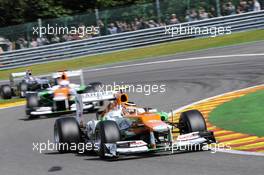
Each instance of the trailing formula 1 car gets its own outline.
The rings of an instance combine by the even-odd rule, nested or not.
[[[10,99],[13,97],[19,97],[23,98],[27,96],[25,95],[28,93],[37,92],[45,89],[51,87],[50,82],[48,79],[44,78],[37,78],[32,76],[32,72],[29,70],[25,71],[27,72],[23,72],[11,73],[9,77],[9,84],[1,85],[0,88],[0,96],[4,99]]]
[[[89,121],[85,126],[83,122],[82,112],[77,113],[77,118],[71,117],[57,119],[54,126],[54,137],[59,153],[72,151],[69,146],[70,145],[88,143],[93,144],[93,150],[102,158],[117,158],[121,155],[144,153],[155,153],[165,151],[172,151],[172,153],[186,148],[202,146],[216,142],[213,132],[207,130],[205,121],[201,113],[196,110],[187,111],[182,113],[178,123],[171,123],[168,119],[161,116],[162,113],[158,113],[157,111],[152,111],[147,108],[138,107],[133,103],[128,102],[128,95],[121,93],[117,93],[108,105],[105,110],[98,114],[98,120]],[[179,134],[176,139],[172,135],[174,128],[179,128]],[[81,110],[82,106],[77,109]]]
[[[70,112],[76,111],[75,96],[77,94],[83,94],[82,99],[83,97],[83,106],[84,110],[91,110],[95,111],[99,109],[103,104],[103,100],[95,100],[100,97],[95,97],[94,100],[91,100],[92,96],[97,94],[93,94],[100,90],[99,89],[101,83],[97,82],[92,83],[85,85],[83,74],[82,70],[75,71],[63,71],[52,74],[52,78],[55,85],[43,91],[29,94],[26,99],[27,100],[26,107],[26,114],[31,118],[42,115],[54,114]],[[77,81],[81,84],[72,83],[73,81]]]

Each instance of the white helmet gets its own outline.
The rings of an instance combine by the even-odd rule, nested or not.
[[[59,85],[63,87],[68,87],[70,83],[69,82],[68,80],[63,80],[59,82]]]

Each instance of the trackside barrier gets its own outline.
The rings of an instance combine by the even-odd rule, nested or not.
[[[188,34],[182,35],[178,35],[173,37],[169,34],[165,34],[165,27],[157,27],[129,32],[115,34],[113,35],[101,36],[88,39],[78,40],[48,45],[5,52],[0,55],[0,70],[14,68],[52,61],[56,61],[66,59],[83,56],[98,54],[126,49],[143,46],[165,42],[180,40],[197,37],[209,37],[206,35],[202,35],[196,36]],[[264,29],[264,10],[257,12],[252,12],[243,14],[220,17],[204,20],[185,23],[180,24],[183,27],[191,26],[194,27],[231,27],[232,32],[246,31],[252,29]],[[171,25],[166,27],[179,27],[179,23],[178,25]]]

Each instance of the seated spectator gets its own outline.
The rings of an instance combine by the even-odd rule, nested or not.
[[[131,28],[129,24],[126,23],[128,22],[121,22],[121,27],[123,32],[131,31]]]
[[[209,18],[212,18],[217,17],[217,13],[215,8],[213,7],[211,7],[210,10],[209,14],[208,12]]]
[[[116,34],[117,32],[117,28],[114,23],[110,23],[109,28],[108,26],[108,30],[109,34]]]
[[[37,45],[40,46],[49,44],[49,42],[46,36],[40,37],[42,38],[38,37],[36,41],[37,41]]]
[[[122,22],[118,21],[117,21],[116,20],[115,25],[117,28],[117,33],[121,33],[124,32],[122,24]]]
[[[194,9],[190,9],[192,10],[186,12],[186,15],[185,20],[188,22],[197,21],[198,19],[198,15]]]
[[[237,8],[237,13],[239,14],[248,12],[248,5],[246,1],[244,0],[240,0],[239,4]]]
[[[63,42],[67,41],[71,41],[72,39],[70,35],[66,34],[64,34],[63,36],[62,34],[61,41]]]
[[[6,46],[6,50],[9,51],[13,50],[12,42],[8,39],[4,39],[4,42]]]
[[[37,42],[35,38],[32,38],[31,42],[29,43],[29,47],[32,47],[33,48],[38,46]]]
[[[253,3],[253,11],[260,11],[261,10],[261,6],[258,0],[254,0],[252,1]]]
[[[20,39],[19,37],[15,43],[16,47],[16,49],[20,49],[27,48],[28,47],[28,43],[25,39],[24,37],[20,37]]]
[[[139,29],[138,27],[137,30],[144,29],[148,28],[148,22],[145,21],[143,17],[142,16],[139,20],[139,27],[138,25]]]
[[[154,20],[149,20],[148,25],[149,28],[158,27],[159,25],[157,23],[156,24]]]
[[[231,15],[236,14],[236,10],[235,7],[231,1],[228,1],[227,3],[223,5],[223,15]]]
[[[205,9],[201,7],[199,10],[199,19],[202,20],[210,18],[209,17],[208,13],[204,11],[206,10]]]
[[[102,36],[107,35],[107,29],[102,20],[99,20],[97,25],[98,25],[100,33],[98,34]]]
[[[126,27],[127,31],[133,31],[133,27],[134,29],[133,24],[127,24]]]
[[[172,14],[170,19],[169,24],[176,24],[180,23],[176,15],[177,14]]]
[[[54,44],[55,43],[59,43],[60,42],[60,38],[56,35],[54,35],[51,39],[51,43]]]
[[[2,54],[4,52],[1,46],[0,47],[0,54]]]
[[[252,0],[248,0],[247,4],[248,2],[248,12],[250,12],[254,11],[254,4]]]

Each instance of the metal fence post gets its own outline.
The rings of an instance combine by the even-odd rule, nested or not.
[[[161,19],[160,3],[160,1],[158,0],[156,0],[156,8],[158,20],[159,23]]]
[[[216,0],[216,5],[217,15],[218,17],[221,16],[221,5],[219,0]]]

